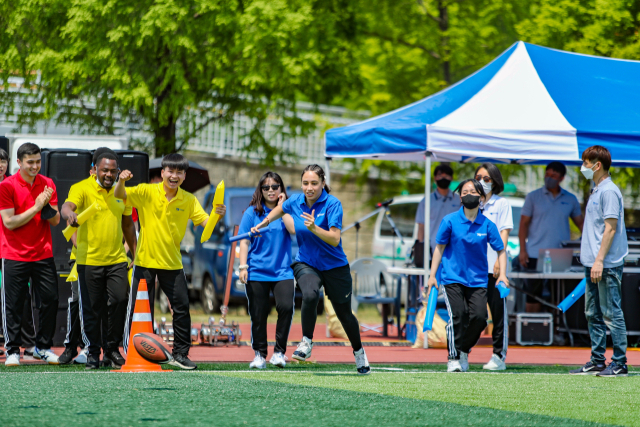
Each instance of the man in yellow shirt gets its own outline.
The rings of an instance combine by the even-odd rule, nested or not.
[[[123,237],[135,254],[136,240],[135,231],[131,217],[131,207],[122,200],[115,197],[112,189],[119,172],[117,155],[111,149],[102,149],[94,164],[95,174],[71,187],[68,197],[62,208],[62,215],[70,226],[78,227],[76,259],[78,275],[79,289],[80,317],[84,330],[83,340],[90,350],[86,365],[87,369],[97,369],[100,365],[100,351],[104,349],[103,364],[112,367],[119,367],[125,363],[118,349],[124,327],[127,304],[128,281],[127,274],[128,265],[123,243]],[[96,202],[101,208],[79,227],[77,223],[77,215],[90,208]],[[102,340],[101,324],[105,310],[107,311],[107,338]]]
[[[126,352],[129,339],[130,321],[133,315],[139,280],[144,278],[149,286],[149,300],[153,303],[155,290],[153,285],[157,278],[161,289],[169,299],[173,312],[174,345],[172,365],[185,369],[196,369],[196,365],[188,357],[191,341],[191,319],[189,311],[189,296],[180,253],[180,244],[185,234],[189,219],[197,226],[205,227],[209,218],[194,195],[180,188],[189,166],[188,160],[181,155],[173,153],[163,157],[161,174],[163,182],[155,184],[142,184],[125,189],[125,182],[134,177],[129,170],[123,171],[115,188],[115,196],[123,199],[137,209],[141,226],[138,249],[136,256],[125,331],[124,342]],[[217,205],[215,212],[223,217],[227,208],[223,205]]]

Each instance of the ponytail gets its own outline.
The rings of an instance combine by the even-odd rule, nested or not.
[[[331,190],[329,186],[326,182],[325,175],[325,173],[321,166],[317,165],[318,164],[314,164],[312,165],[308,165],[303,171],[301,175],[301,180],[302,178],[306,172],[310,171],[315,173],[320,179],[323,183],[325,192],[328,194],[332,191]]]

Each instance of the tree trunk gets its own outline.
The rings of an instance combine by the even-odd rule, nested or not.
[[[155,132],[155,157],[161,157],[167,154],[176,152],[176,122],[172,117],[169,123],[164,126],[157,126]]]
[[[448,86],[451,84],[450,59],[449,35],[447,35],[448,27],[448,10],[443,1],[438,1],[439,21],[439,29],[441,33],[441,53],[443,61],[443,77]]]

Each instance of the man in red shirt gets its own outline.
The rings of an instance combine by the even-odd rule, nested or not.
[[[58,357],[51,349],[56,323],[58,300],[57,274],[53,258],[50,225],[56,226],[60,220],[57,204],[57,194],[55,185],[51,179],[38,174],[41,167],[40,147],[31,143],[25,143],[19,147],[17,154],[20,169],[18,173],[5,179],[0,186],[0,215],[2,219],[3,233],[0,244],[3,256],[2,265],[3,280],[2,287],[2,311],[6,353],[7,352],[6,366],[18,366],[20,355],[19,351],[22,339],[20,331],[24,301],[28,293],[29,280],[40,301],[39,312],[39,322],[34,357],[52,364],[58,364]]]

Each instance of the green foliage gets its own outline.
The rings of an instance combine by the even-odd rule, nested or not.
[[[292,136],[311,127],[295,114],[296,100],[303,98],[315,103],[330,103],[335,96],[357,87],[358,69],[353,59],[354,13],[345,0],[235,0],[137,0],[3,0],[0,4],[0,64],[3,82],[16,75],[26,78],[22,93],[18,95],[5,83],[1,100],[4,114],[18,114],[18,123],[34,126],[38,119],[53,119],[86,133],[113,134],[119,124],[153,133],[156,156],[186,147],[190,139],[212,121],[227,123],[239,112],[249,117],[254,127],[250,134],[250,150],[264,150],[267,164],[288,154],[272,150],[262,132],[267,116],[281,117],[284,121],[282,132]]]

